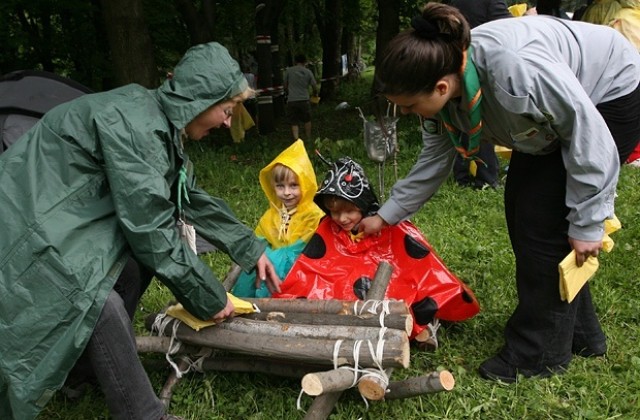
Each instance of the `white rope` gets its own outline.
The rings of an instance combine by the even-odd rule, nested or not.
[[[170,340],[169,347],[164,357],[176,373],[176,377],[180,378],[190,370],[190,363],[185,371],[181,371],[177,364],[172,360],[171,355],[177,353],[181,347],[181,343],[177,338],[177,330],[181,322],[179,320],[169,316],[164,313],[159,313],[154,320],[152,327],[152,332],[157,331],[159,336],[165,336],[165,330],[170,322],[175,321],[172,328],[172,332],[170,336]]]
[[[360,367],[359,363],[361,347],[365,340],[355,340],[353,347],[353,366],[346,365],[338,366],[340,349],[344,339],[335,340],[332,358],[334,369],[347,369],[354,372],[354,378],[353,382],[349,388],[355,387],[364,377],[378,377],[386,390],[389,383],[389,378],[382,366],[385,339],[384,339],[387,329],[383,324],[379,331],[378,339],[374,350],[374,345],[370,340],[366,340],[367,346],[372,359],[376,367],[365,369]],[[365,310],[366,305],[372,302],[373,308],[373,313],[376,313],[378,307],[382,306],[381,317],[381,323],[382,325],[385,314],[389,314],[389,300],[383,301],[365,301],[359,313],[357,308],[358,302],[354,303],[354,313],[360,314]],[[305,390],[302,388],[297,399],[296,407],[298,411],[303,411],[301,404],[301,400]],[[362,394],[361,397],[365,404],[365,409],[368,410],[369,406],[368,401]]]

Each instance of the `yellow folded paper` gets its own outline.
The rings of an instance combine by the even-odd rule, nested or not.
[[[559,287],[561,300],[565,300],[570,303],[588,280],[593,276],[599,267],[599,263],[597,257],[589,257],[585,262],[582,267],[577,267],[575,260],[576,256],[575,251],[572,250],[563,260],[559,265],[560,283]],[[605,220],[604,225],[605,232],[602,240],[603,244],[603,251],[610,252],[614,246],[614,242],[609,235],[621,228],[621,224],[617,216],[613,215],[611,219]]]
[[[166,314],[181,321],[196,331],[216,324],[216,321],[210,320],[201,320],[190,313],[179,303],[171,306],[167,309]],[[234,305],[234,315],[238,315],[256,312],[256,308],[251,303],[238,298],[227,292],[227,297]]]
[[[598,270],[599,264],[597,257],[590,256],[580,268],[576,264],[576,253],[572,250],[563,260],[559,265],[560,283],[560,294],[561,300],[565,300],[570,304],[584,285],[595,273]]]
[[[604,227],[605,233],[603,237],[603,251],[610,252],[613,248],[615,243],[608,234],[610,234],[620,229],[621,228],[621,224],[618,218],[614,214],[613,218],[605,220]]]

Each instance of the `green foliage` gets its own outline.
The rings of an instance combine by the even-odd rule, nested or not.
[[[355,390],[344,393],[329,419],[358,419],[633,419],[640,418],[640,360],[636,346],[640,338],[638,303],[638,262],[640,255],[640,170],[623,166],[618,189],[616,212],[624,227],[613,235],[616,245],[612,253],[600,256],[601,268],[591,284],[594,301],[610,345],[606,358],[575,358],[566,374],[546,379],[526,380],[510,385],[484,381],[476,372],[478,365],[500,348],[505,323],[516,304],[514,264],[503,216],[502,189],[481,191],[462,189],[450,180],[413,218],[448,267],[473,288],[482,308],[481,313],[471,320],[442,327],[439,334],[441,347],[433,354],[412,349],[411,368],[395,371],[392,379],[398,380],[442,369],[451,371],[457,383],[452,391],[413,398],[372,403],[368,410]],[[301,386],[299,381],[266,375],[212,372],[187,374],[176,387],[170,411],[189,419],[303,419],[304,413],[295,409]],[[226,131],[219,132],[208,139],[188,146],[201,185],[212,194],[224,198],[243,221],[253,227],[268,204],[258,184],[258,171],[290,144],[289,128],[283,120],[275,133],[263,137],[250,131],[244,143],[232,144]],[[362,145],[362,122],[356,110],[334,111],[335,103],[321,103],[313,112],[313,129],[316,140],[307,144],[310,155],[317,146],[331,160],[345,153],[362,163],[375,185],[379,167],[368,159]],[[75,402],[57,394],[39,419],[107,419],[108,414],[99,391],[94,391]],[[398,121],[400,148],[397,160],[398,176],[404,176],[422,147],[415,117],[404,116]],[[160,310],[172,297],[165,287],[154,281],[144,296],[136,318],[136,330],[143,335],[142,320],[147,314]],[[160,391],[168,373],[162,356],[144,355],[153,386]],[[231,264],[226,255],[214,253],[201,257],[221,279]],[[366,107],[367,96],[349,85],[341,87],[341,99],[355,106]],[[387,191],[395,179],[392,161],[385,164],[384,175]],[[320,180],[326,168],[318,159],[311,157]],[[312,399],[304,395],[300,400],[304,410],[309,409]],[[368,92],[369,76],[359,86]]]

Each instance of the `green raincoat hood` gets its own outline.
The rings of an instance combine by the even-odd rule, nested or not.
[[[220,44],[214,42],[195,46],[188,50],[174,69],[172,77],[166,80],[157,90],[159,100],[164,111],[173,125],[180,129],[182,129],[197,116],[211,106],[240,94],[248,88],[248,84],[238,64],[229,54],[228,50]]]

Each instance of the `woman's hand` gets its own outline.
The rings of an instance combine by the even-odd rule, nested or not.
[[[212,320],[217,323],[224,321],[226,318],[231,317],[234,313],[235,308],[233,304],[230,299],[227,299],[227,302],[225,308],[216,314],[212,317]]]
[[[271,293],[279,292],[281,291],[280,286],[281,281],[274,268],[271,262],[268,258],[265,253],[263,253],[256,264],[257,279],[256,280],[256,288],[260,287],[260,281],[266,281],[267,287]]]
[[[385,227],[389,226],[387,222],[378,215],[376,215],[363,218],[360,222],[358,226],[358,232],[364,232],[366,236],[377,234]]]
[[[583,241],[571,238],[569,238],[569,242],[576,254],[576,266],[581,267],[590,255],[591,256],[597,257],[599,253],[602,248],[602,241]]]

